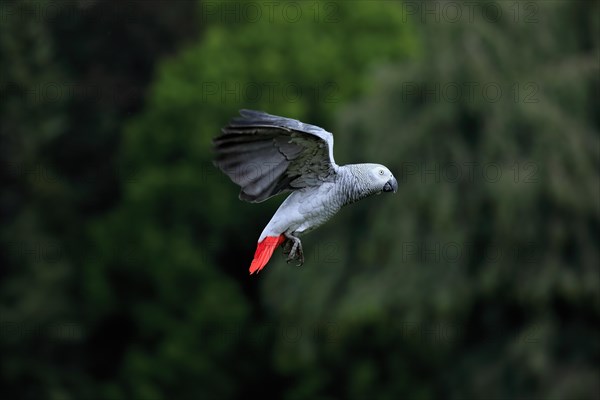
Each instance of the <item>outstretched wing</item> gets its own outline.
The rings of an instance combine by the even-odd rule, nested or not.
[[[215,165],[219,168],[241,187],[240,199],[251,202],[260,202],[280,193],[310,186],[317,186],[324,182],[333,180],[338,168],[333,159],[333,135],[321,128],[292,119],[271,115],[263,112],[250,110],[240,110],[241,117],[233,118],[228,125],[222,129],[222,134],[213,140],[216,152]]]

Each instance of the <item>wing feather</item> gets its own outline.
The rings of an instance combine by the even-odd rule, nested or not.
[[[241,187],[240,199],[252,202],[260,202],[280,193],[318,185],[335,178],[338,168],[333,158],[333,135],[318,126],[303,123],[297,120],[271,115],[263,112],[250,110],[240,110],[240,117],[233,118],[228,125],[222,129],[222,134],[213,140],[216,153],[215,165],[219,168]]]

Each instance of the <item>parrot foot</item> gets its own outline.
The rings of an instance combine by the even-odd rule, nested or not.
[[[288,255],[290,254],[293,242],[292,240],[287,240],[284,242],[283,249],[283,253],[284,255]]]
[[[299,238],[291,234],[285,233],[285,236],[289,239],[284,246],[284,254],[288,255],[287,262],[288,263],[295,260],[298,260],[299,264],[296,265],[301,267],[304,263],[304,258],[302,246],[301,242]]]

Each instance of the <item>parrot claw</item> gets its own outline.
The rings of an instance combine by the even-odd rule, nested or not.
[[[301,267],[304,263],[304,257],[302,248],[301,244],[300,244],[297,250],[297,253],[299,264],[297,264],[297,267]]]
[[[295,265],[299,267],[304,264],[304,259],[302,247],[300,239],[290,234],[284,234],[289,240],[284,247],[284,254],[288,255],[287,262],[288,264],[294,260],[298,260],[299,264]]]
[[[288,265],[291,261],[298,260],[298,264],[296,264],[297,267],[301,267],[304,263],[304,258],[303,254],[299,251],[293,256],[295,257],[288,257],[287,261]]]

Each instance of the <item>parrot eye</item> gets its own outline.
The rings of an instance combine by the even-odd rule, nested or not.
[[[384,172],[381,168],[379,171],[379,175],[384,175]]]

